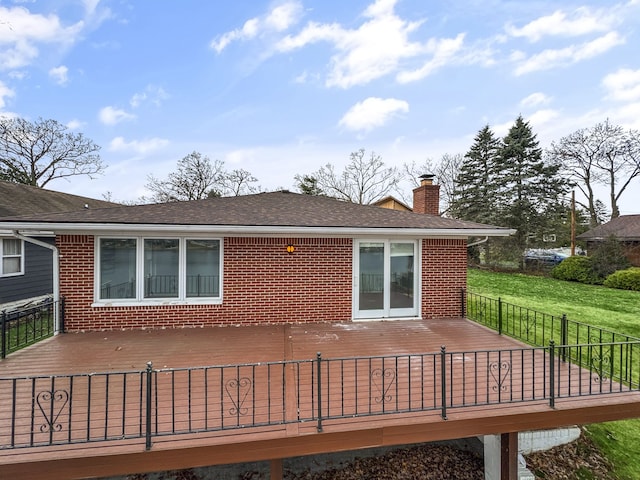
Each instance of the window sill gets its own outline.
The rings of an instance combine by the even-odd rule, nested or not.
[[[18,272],[18,273],[0,274],[0,278],[7,278],[20,276],[24,276],[24,272]]]
[[[171,306],[207,305],[217,305],[222,304],[222,298],[208,298],[206,299],[196,299],[182,300],[172,299],[150,300],[146,299],[141,301],[132,300],[116,301],[96,301],[91,304],[91,308],[118,307],[148,307]]]

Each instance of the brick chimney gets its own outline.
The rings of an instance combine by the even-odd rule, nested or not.
[[[439,193],[440,185],[433,184],[434,175],[430,174],[424,174],[419,177],[421,181],[420,186],[413,190],[413,212],[426,214],[439,215]]]

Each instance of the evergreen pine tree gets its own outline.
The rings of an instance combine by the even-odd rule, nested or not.
[[[501,145],[500,140],[496,137],[488,125],[478,132],[470,149],[465,155],[455,181],[454,196],[451,206],[451,215],[456,218],[483,223],[495,223],[495,185],[493,181],[495,166]]]
[[[559,164],[546,162],[542,158],[542,153],[539,144],[528,123],[520,115],[504,139],[494,170],[494,180],[497,190],[497,211],[504,225],[518,230],[507,242],[511,247],[506,253],[522,267],[524,250],[535,245],[547,227],[550,212],[556,209],[566,191],[566,181],[559,176]]]

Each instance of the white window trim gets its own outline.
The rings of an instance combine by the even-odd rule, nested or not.
[[[5,278],[25,275],[25,250],[24,241],[17,239],[13,237],[0,237],[0,278]],[[7,273],[5,274],[3,270],[3,260],[6,258],[17,258],[18,256],[20,259],[20,271],[18,272]],[[4,255],[4,240],[17,240],[20,244],[20,255]]]
[[[378,321],[383,320],[387,321],[406,320],[410,319],[413,320],[422,318],[422,277],[423,273],[422,268],[422,239],[416,239],[412,240],[393,238],[355,238],[353,244],[353,250],[352,265],[353,269],[352,294],[352,320],[356,322],[361,321]],[[363,314],[359,307],[359,248],[360,242],[384,243],[386,252],[390,244],[396,242],[407,243],[413,242],[415,246],[415,264],[414,266],[416,274],[414,280],[415,313],[413,315],[387,316],[368,316]],[[388,276],[389,272],[385,272],[385,285],[388,284]],[[385,299],[385,313],[389,311],[387,304],[387,299]],[[385,252],[385,263],[387,256]]]
[[[224,243],[223,238],[213,237],[163,235],[120,235],[110,236],[96,236],[94,243],[94,301],[91,307],[130,306],[186,305],[202,305],[221,304],[223,299],[223,274],[224,268],[223,261],[224,257],[223,252]],[[100,299],[100,281],[101,277],[100,264],[100,244],[102,239],[136,239],[136,299]],[[179,241],[179,261],[178,268],[179,296],[166,298],[144,298],[144,241],[153,239],[173,239]],[[219,297],[186,297],[186,244],[187,240],[219,240],[220,255],[219,262]]]

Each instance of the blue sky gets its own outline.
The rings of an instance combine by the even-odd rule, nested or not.
[[[144,194],[147,175],[164,178],[180,158],[195,150],[225,162],[227,169],[241,168],[254,173],[263,189],[293,188],[296,173],[311,173],[328,162],[340,167],[348,161],[350,152],[363,148],[380,154],[387,165],[438,160],[443,153],[466,153],[476,132],[487,123],[502,137],[519,114],[529,121],[543,147],[578,129],[606,120],[640,130],[640,0],[604,1],[520,1],[466,0],[443,2],[416,0],[263,0],[162,2],[151,0],[4,0],[0,2],[0,113],[32,119],[52,118],[89,137],[102,147],[101,157],[108,166],[106,174],[94,180],[81,178],[50,183],[48,188],[95,197],[111,192],[116,200],[134,200]],[[622,199],[622,214],[640,213],[640,180],[636,180]]]

